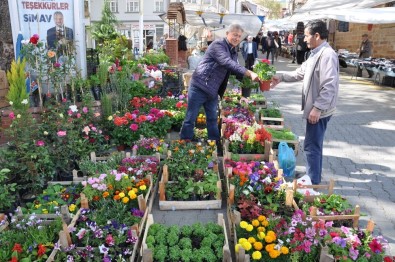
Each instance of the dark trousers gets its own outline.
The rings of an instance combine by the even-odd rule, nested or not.
[[[255,59],[253,54],[249,54],[248,53],[247,58],[245,61],[245,66],[248,70],[252,70],[252,66],[254,65]]]
[[[359,77],[362,77],[363,66],[358,66],[357,75],[355,76]],[[368,68],[364,67],[368,73],[370,79],[374,74],[373,71],[369,70]]]
[[[267,54],[266,59],[269,59],[270,54],[272,55],[271,58],[272,56],[271,60],[272,64],[274,64],[274,60],[275,54],[276,49],[274,48],[270,48],[267,50]]]
[[[296,58],[297,64],[302,64],[305,60],[305,51],[298,51],[297,49],[296,54]]]

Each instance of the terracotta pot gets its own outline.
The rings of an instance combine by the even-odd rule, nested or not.
[[[124,144],[116,146],[117,151],[125,151],[126,147],[126,146],[127,145]]]
[[[270,90],[270,86],[271,80],[264,80],[260,81],[260,90],[263,91],[268,91]]]

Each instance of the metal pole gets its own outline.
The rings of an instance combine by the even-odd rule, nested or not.
[[[144,34],[144,28],[143,11],[143,4],[144,0],[140,0],[140,7],[139,11],[140,15],[139,20],[139,54],[141,58],[144,52],[144,44],[143,40]]]

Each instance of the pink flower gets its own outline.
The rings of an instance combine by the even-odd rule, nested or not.
[[[45,145],[45,142],[41,140],[39,140],[36,142],[36,146],[40,147]]]
[[[58,62],[56,62],[52,65],[56,68],[58,68],[62,65]]]
[[[67,133],[68,132],[64,131],[61,130],[57,132],[57,136],[59,137],[63,137],[67,135]]]
[[[110,246],[112,246],[116,243],[115,242],[111,234],[109,234],[108,236],[107,234],[106,240],[106,244]]]
[[[64,103],[68,102],[67,101],[67,98],[63,98],[62,101]],[[60,63],[59,66],[57,67],[60,67]]]
[[[89,127],[90,126],[86,126],[83,128],[83,131],[87,136],[91,130]]]
[[[131,124],[130,129],[133,131],[137,131],[138,129],[138,125],[136,124]]]
[[[83,107],[83,110],[81,110],[85,113],[88,113],[88,108],[87,107]]]
[[[73,113],[72,110],[68,110],[67,112],[69,116],[72,116]]]
[[[15,119],[15,115],[14,112],[10,112],[9,115],[10,120],[11,119]]]
[[[77,113],[76,117],[79,118],[81,117],[81,114],[79,113]]]

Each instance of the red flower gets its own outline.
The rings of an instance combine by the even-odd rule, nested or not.
[[[30,38],[30,43],[34,44],[32,45],[37,45],[39,39],[39,35],[35,34]]]
[[[380,243],[375,239],[373,239],[373,240],[370,244],[369,242],[369,246],[372,252],[377,253],[381,253],[382,251],[382,247]]]
[[[23,250],[21,244],[17,243],[15,243],[13,248],[12,251],[17,251],[18,253],[22,253]]]
[[[262,59],[261,62],[265,63],[270,64],[270,60],[266,59]]]
[[[117,126],[121,126],[126,125],[128,124],[128,120],[124,117],[116,117],[114,120],[114,124]]]
[[[38,250],[37,254],[39,258],[40,257],[43,256],[46,252],[46,247],[44,245],[40,244],[38,246]]]
[[[18,262],[18,261],[17,257],[12,257],[12,259],[8,262]]]

